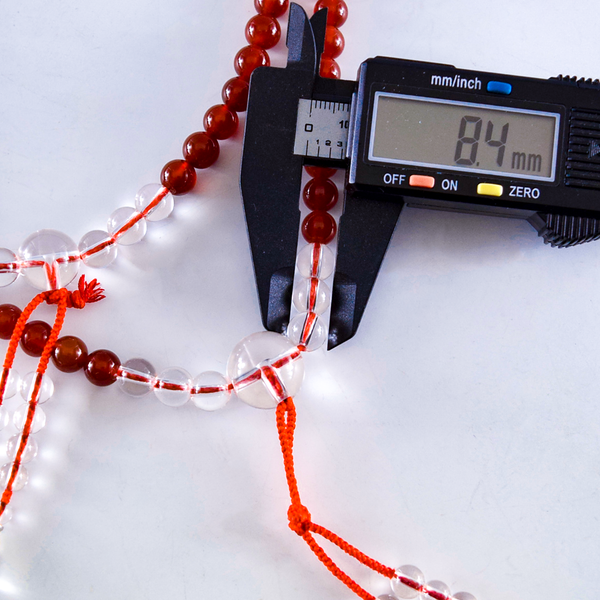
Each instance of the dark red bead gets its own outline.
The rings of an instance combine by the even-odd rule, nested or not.
[[[334,207],[338,200],[338,191],[337,187],[331,180],[327,179],[321,180],[313,179],[306,184],[303,191],[303,198],[306,205],[311,211],[320,210],[327,211]]]
[[[326,56],[322,56],[320,66],[320,76],[325,78],[341,79],[341,70],[339,66],[335,60]]]
[[[327,244],[333,240],[335,236],[337,227],[335,220],[330,213],[323,211],[313,211],[305,218],[302,224],[302,233],[305,240],[309,243],[316,243]]]
[[[197,132],[190,135],[185,141],[183,147],[183,155],[187,163],[196,169],[202,169],[210,167],[218,159],[220,151],[218,141],[214,139],[205,132]]]
[[[75,372],[86,365],[88,358],[88,350],[86,344],[80,339],[74,336],[65,336],[58,339],[51,355],[52,362],[59,371],[70,373]]]
[[[341,32],[337,27],[331,26],[327,26],[326,31],[323,55],[324,56],[334,59],[341,55],[345,46],[345,41]]]
[[[324,8],[328,8],[327,25],[328,25],[340,28],[345,22],[348,16],[348,8],[344,0],[318,0],[314,8],[314,13]]]
[[[41,357],[45,346],[50,336],[52,329],[50,325],[43,321],[30,321],[25,326],[20,342],[20,346],[27,355],[35,357]]]
[[[305,170],[308,175],[313,178],[321,180],[328,179],[332,178],[336,173],[337,169],[329,167],[321,167],[309,165],[305,165]]]
[[[268,49],[273,47],[279,42],[281,35],[281,29],[277,20],[271,17],[259,14],[251,18],[247,23],[245,33],[247,41],[251,44],[264,49]]]
[[[7,340],[11,338],[14,329],[21,314],[21,310],[18,307],[11,304],[0,305],[0,339],[4,339]]]
[[[283,15],[288,10],[289,4],[289,0],[254,0],[255,9],[259,14],[277,18]]]
[[[113,384],[117,379],[119,369],[121,364],[119,358],[112,352],[108,350],[102,349],[93,352],[89,354],[87,363],[84,369],[85,377],[93,384],[99,386],[107,386]]]
[[[184,160],[177,159],[171,161],[164,166],[161,173],[161,184],[165,187],[174,195],[182,195],[191,191],[194,187],[196,183],[196,174],[194,168]]]
[[[239,77],[235,77],[227,81],[222,90],[222,99],[229,109],[236,112],[243,112],[247,109],[249,86],[248,82]]]
[[[237,74],[243,79],[248,80],[255,69],[262,66],[270,66],[270,60],[268,55],[264,49],[251,45],[243,48],[236,54],[234,61],[234,67]]]
[[[217,139],[226,139],[234,135],[238,127],[239,121],[237,114],[230,110],[225,104],[220,104],[212,107],[205,113],[204,120],[204,127],[209,135]]]

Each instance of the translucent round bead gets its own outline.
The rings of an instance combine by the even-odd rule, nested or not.
[[[17,279],[19,273],[18,268],[12,267],[0,268],[0,287],[4,287],[9,285]],[[0,248],[0,265],[16,264],[18,260],[16,255],[11,251],[5,248]]]
[[[21,462],[26,463],[32,460],[37,456],[38,450],[38,444],[34,437],[29,436],[24,450],[21,456]],[[7,441],[7,455],[9,459],[14,460],[17,454],[21,439],[21,434],[15,434]]]
[[[43,374],[37,400],[38,404],[41,404],[50,399],[54,392],[54,384],[48,374]],[[23,399],[27,402],[31,399],[31,395],[33,392],[37,374],[36,372],[30,372],[22,379],[19,390]]]
[[[5,387],[4,395],[4,399],[12,398],[17,392],[20,389],[21,381],[20,377],[17,371],[14,368],[9,371]],[[2,425],[2,420],[0,417],[0,429],[6,424]]]
[[[158,377],[157,387],[154,388],[155,394],[160,401],[167,406],[175,407],[182,406],[190,399],[191,377],[184,369],[173,367],[161,372]]]
[[[125,394],[135,397],[139,397],[148,394],[152,389],[156,371],[152,364],[145,360],[140,358],[134,358],[125,362],[122,366],[121,374],[118,379],[119,385]]]
[[[299,312],[307,312],[311,311],[322,315],[327,309],[331,301],[331,292],[329,286],[324,282],[316,278],[311,278],[299,281],[293,290],[292,294],[294,305]]]
[[[0,406],[0,430],[4,429],[8,423],[9,422],[10,418],[9,414],[7,410],[4,406]]]
[[[308,244],[298,253],[297,260],[297,266],[300,273],[304,278],[316,277],[320,279],[327,279],[333,273],[335,261],[332,251],[324,245],[320,245],[317,249],[315,244]]]
[[[30,404],[26,403],[19,406],[15,411],[13,415],[13,424],[17,430],[22,431],[24,428]],[[37,433],[46,425],[46,416],[43,410],[40,406],[37,405],[31,427],[31,433]]]
[[[10,506],[6,506],[3,512],[0,516],[0,531],[3,529],[4,525],[5,525],[12,520],[13,516],[13,511],[11,507]]]
[[[13,333],[15,327],[21,314],[21,310],[17,306],[10,304],[2,304],[0,307],[0,339],[9,340]]]
[[[51,357],[53,363],[56,368],[63,372],[72,373],[84,368],[88,361],[88,350],[86,344],[80,339],[75,336],[65,336],[58,339],[52,352]]]
[[[58,289],[67,285],[74,279],[78,272],[80,255],[76,243],[66,235],[58,231],[46,229],[37,231],[25,240],[18,251],[18,255],[21,261],[27,263],[32,263],[43,261],[45,265],[23,267],[22,272],[29,283],[34,287],[41,290]]]
[[[84,235],[81,239],[78,246],[83,262],[88,266],[94,268],[103,268],[109,266],[116,259],[118,251],[117,245],[112,239],[108,232],[100,230],[92,230]]]
[[[337,79],[341,79],[341,70],[339,64],[333,59],[324,55],[321,60],[319,73],[321,77],[326,78]]]
[[[162,185],[168,189],[174,195],[184,195],[192,191],[197,181],[197,176],[194,168],[184,160],[177,159],[168,162],[162,169],[160,177]]]
[[[208,411],[214,411],[223,408],[231,398],[231,392],[228,388],[229,383],[223,375],[215,371],[208,371],[202,373],[195,378],[192,383],[192,388],[198,390],[201,388],[223,388],[212,391],[207,390],[203,392],[192,394],[192,402],[199,408]]]
[[[415,582],[419,585],[423,585],[425,579],[423,574],[417,567],[410,565],[405,565],[396,569],[396,576],[391,581],[392,592],[399,598],[408,599],[418,598],[419,592],[413,588],[402,583],[398,577],[401,576],[407,577]]]
[[[385,594],[377,597],[377,600],[396,600],[398,599],[394,596],[389,594]]]
[[[135,199],[135,206],[138,212],[144,211],[151,203],[163,188],[160,184],[148,184],[141,188],[137,193]],[[156,206],[151,211],[147,213],[146,218],[150,221],[158,221],[167,218],[172,212],[174,208],[174,197],[169,191]]]
[[[476,600],[475,596],[467,592],[458,592],[456,595],[455,593],[453,597],[457,600]]]
[[[301,313],[291,320],[288,326],[286,334],[289,339],[296,345],[303,344],[306,351],[314,351],[321,347],[327,339],[327,329],[322,319],[318,317],[309,325],[309,317],[312,313]],[[310,332],[307,338],[303,341],[304,332],[307,327],[310,327]]]
[[[24,466],[20,466],[17,475],[14,480],[12,486],[12,491],[19,491],[27,484],[28,480],[28,474],[27,470]],[[5,463],[0,469],[0,485],[3,489],[6,486],[9,480],[12,469],[12,463]]]
[[[272,364],[274,359],[292,350],[294,346],[285,336],[272,332],[259,332],[244,338],[233,350],[228,360],[227,369],[227,376],[233,384],[237,396],[246,403],[257,408],[275,408],[279,401],[263,381],[258,380],[248,384],[244,382],[244,376],[249,374],[266,364]],[[290,361],[275,370],[287,396],[294,396],[300,388],[304,374],[304,365],[301,357],[293,361]]]
[[[35,320],[37,321],[30,321],[25,325],[20,341],[20,345],[22,349],[27,355],[35,357],[41,357],[52,331],[52,327],[47,323],[43,321]]]
[[[427,586],[449,597],[451,596],[451,591],[448,585],[441,581],[437,580],[433,580],[429,582],[428,581]]]
[[[122,207],[115,210],[109,218],[107,225],[108,232],[112,235],[116,235],[118,231],[139,214],[134,208],[128,207]],[[146,233],[147,227],[146,219],[141,218],[132,226],[118,235],[117,242],[122,245],[131,245],[141,241]]]
[[[340,27],[344,24],[348,17],[348,8],[344,0],[318,0],[314,8],[314,13],[324,8],[328,8],[327,25],[330,26]]]

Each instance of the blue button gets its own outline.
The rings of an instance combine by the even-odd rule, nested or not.
[[[487,85],[487,91],[493,93],[503,94],[507,95],[512,93],[512,85],[508,83],[496,81],[489,81]]]

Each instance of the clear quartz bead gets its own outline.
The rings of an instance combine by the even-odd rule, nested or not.
[[[156,375],[155,369],[151,363],[141,358],[134,358],[125,362],[122,366],[119,378],[119,384],[123,392],[130,396],[137,397],[143,396],[149,393],[152,389]]]
[[[329,286],[323,281],[313,278],[300,280],[294,288],[292,296],[294,304],[298,311],[303,312],[307,312],[311,310],[319,315],[324,313],[327,309],[331,301],[331,292]],[[311,302],[314,297],[314,305],[311,309]]]
[[[38,450],[38,446],[37,442],[33,437],[29,436],[24,450],[21,456],[21,462],[26,463],[31,461],[37,456]],[[7,455],[9,459],[14,460],[17,454],[21,439],[21,434],[15,434],[7,441]]]
[[[51,398],[54,392],[54,385],[52,380],[46,372],[42,377],[41,385],[38,394],[37,401],[40,405]],[[19,390],[23,399],[27,402],[31,399],[31,395],[33,392],[37,374],[36,372],[30,372],[22,379]]]
[[[464,592],[459,592],[452,597],[456,599],[457,600],[476,600],[475,596],[467,592],[462,591]]]
[[[11,506],[6,506],[3,512],[0,516],[0,531],[3,529],[4,525],[5,525],[12,520],[13,516],[13,511]]]
[[[0,287],[4,287],[9,285],[17,279],[19,272],[18,268],[12,267],[8,268],[0,268]],[[0,248],[0,265],[16,264],[18,260],[17,256],[11,251],[5,248]]]
[[[107,226],[108,232],[112,235],[116,235],[119,230],[139,214],[134,208],[128,207],[122,207],[117,209],[110,215]],[[140,218],[135,224],[125,231],[118,235],[117,242],[122,245],[132,245],[142,240],[146,233],[147,227],[146,219]]]
[[[12,485],[12,491],[20,491],[28,482],[28,472],[26,468],[21,465],[15,478]],[[0,469],[0,485],[3,489],[7,484],[9,480],[12,469],[13,463],[5,463]]]
[[[335,258],[332,252],[326,245],[320,244],[317,250],[316,244],[309,244],[300,250],[297,257],[297,266],[302,277],[307,278],[316,277],[320,279],[326,279],[333,273],[335,262]]]
[[[451,591],[449,586],[443,582],[438,580],[433,580],[427,583],[428,587],[433,589],[443,594],[448,597],[452,596],[451,595]]]
[[[42,290],[58,289],[67,285],[76,277],[79,268],[80,256],[76,243],[66,235],[58,231],[46,229],[37,231],[25,240],[18,251],[18,255],[22,263],[34,263],[42,261],[44,265],[34,266],[22,265],[22,271],[28,282],[36,288]]]
[[[206,371],[195,377],[192,383],[192,388],[198,390],[201,388],[222,388],[217,390],[192,394],[192,401],[198,408],[208,411],[214,411],[223,408],[231,398],[231,391],[228,389],[229,383],[223,375],[215,371]]]
[[[161,372],[158,377],[158,381],[154,390],[155,394],[160,401],[167,406],[176,407],[182,406],[189,400],[191,392],[191,376],[183,369],[176,367],[171,367]],[[171,385],[181,389],[168,389]]]
[[[405,565],[396,569],[396,576],[391,581],[392,592],[399,598],[406,599],[414,599],[421,595],[418,591],[411,587],[404,584],[400,581],[399,576],[404,576],[414,581],[419,585],[423,585],[425,579],[423,573],[416,567],[412,565]]]
[[[21,381],[20,377],[17,371],[13,368],[14,369],[10,369],[7,379],[4,394],[4,399],[12,398],[17,392],[20,389]]]
[[[294,350],[295,346],[286,337],[273,332],[260,332],[250,335],[239,342],[230,355],[227,366],[227,376],[233,385],[237,396],[245,403],[258,408],[275,408],[280,400],[276,397],[265,383],[260,379],[249,384],[243,381],[245,377],[258,369],[263,365],[272,363],[274,359]],[[300,388],[304,375],[304,366],[302,356],[275,369],[276,374],[284,389],[286,396],[294,396]]]
[[[13,424],[17,430],[22,431],[24,428],[27,417],[29,406],[28,402],[19,406],[15,411],[13,415]],[[31,433],[37,433],[46,425],[46,416],[43,410],[40,406],[37,405],[31,427]]]
[[[7,425],[10,419],[10,418],[9,414],[7,410],[4,406],[0,406],[0,430],[3,430]]]
[[[286,336],[296,345],[304,343],[307,351],[314,351],[321,347],[327,339],[328,332],[322,319],[317,316],[312,325],[310,334],[307,339],[303,342],[302,339],[305,327],[309,327],[309,317],[312,313],[302,313],[293,318],[287,327]]]
[[[136,195],[135,200],[135,205],[138,212],[142,212],[164,188],[159,184],[148,184],[141,188]],[[149,221],[158,221],[169,217],[174,208],[174,197],[169,191],[164,197],[146,216]]]
[[[85,234],[81,239],[78,246],[79,252],[81,253],[83,262],[88,266],[94,268],[102,268],[110,265],[116,259],[118,251],[118,247],[108,232],[100,230],[92,230]],[[98,251],[94,251],[87,255],[84,254],[101,247]],[[102,247],[101,246],[110,241],[106,246]]]

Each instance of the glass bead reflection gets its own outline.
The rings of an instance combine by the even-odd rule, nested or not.
[[[300,273],[304,278],[316,277],[320,279],[326,279],[333,273],[335,261],[333,253],[327,246],[322,245],[317,249],[315,244],[309,244],[300,250],[297,257],[297,266]]]
[[[316,350],[322,346],[327,339],[327,329],[323,320],[319,316],[315,319],[310,330],[307,340],[302,340],[305,329],[308,325],[308,320],[310,313],[301,313],[294,318],[289,324],[287,330],[286,335],[295,345],[304,344],[306,351],[310,352]]]
[[[41,290],[49,290],[58,289],[67,285],[76,277],[79,268],[80,256],[76,243],[66,235],[58,231],[47,229],[37,231],[25,240],[18,251],[18,255],[22,263],[30,263],[30,266],[23,265],[22,272],[29,283],[34,287]]]
[[[391,581],[392,592],[399,598],[406,599],[412,599],[416,598],[421,594],[413,588],[402,583],[398,577],[399,575],[404,576],[412,580],[419,585],[423,585],[425,579],[423,573],[416,567],[412,565],[405,565],[396,569],[396,576]]]
[[[434,580],[427,583],[427,586],[447,596],[451,596],[451,591],[449,586],[443,582],[438,580]]]
[[[24,428],[30,404],[26,403],[19,406],[15,411],[13,415],[13,424],[18,431],[22,431]],[[46,416],[43,410],[40,406],[36,406],[34,417],[31,426],[31,433],[37,433],[46,425]]]
[[[115,210],[110,216],[107,225],[108,232],[114,236],[125,226],[139,214],[134,208],[128,207],[122,207]],[[141,218],[133,225],[118,235],[117,239],[117,243],[121,245],[132,245],[142,240],[146,233],[147,225],[145,218]]]
[[[195,377],[192,383],[192,388],[196,390],[203,388],[222,388],[211,392],[192,393],[192,401],[198,408],[208,411],[214,411],[223,408],[228,402],[231,396],[231,392],[228,388],[229,383],[223,375],[215,371],[206,371]]]
[[[4,406],[0,406],[0,430],[4,429],[8,423],[9,422],[10,418],[9,414],[7,410]]]
[[[13,516],[13,511],[11,506],[6,506],[3,512],[0,516],[0,531],[2,530],[4,525],[5,525],[12,520]]]
[[[12,488],[13,491],[19,491],[28,483],[28,471],[22,464],[19,468],[17,475],[13,481]],[[13,463],[5,463],[0,469],[0,486],[5,487],[9,480],[12,471]]]
[[[476,597],[471,594],[467,592],[459,592],[453,596],[456,600],[476,600]]]
[[[29,436],[24,450],[21,456],[21,462],[26,463],[31,461],[37,456],[38,450],[38,445],[36,440],[31,436]],[[21,439],[21,434],[15,434],[7,441],[7,455],[9,459],[14,460],[17,454]]]
[[[122,366],[122,370],[118,380],[119,386],[123,392],[132,397],[139,397],[148,394],[152,389],[156,373],[155,369],[152,364],[144,359],[138,358],[127,360]]]
[[[84,235],[81,239],[78,246],[79,251],[82,255],[83,262],[88,266],[94,268],[103,268],[109,266],[116,259],[118,251],[117,244],[113,241],[111,236],[108,232],[100,230],[92,230]],[[90,250],[92,253],[86,255]]]
[[[191,377],[184,369],[173,367],[161,372],[158,377],[159,381],[154,389],[155,394],[160,401],[167,406],[178,407],[186,403],[190,399]],[[171,387],[176,389],[170,389]]]
[[[13,266],[9,267],[3,268],[0,267],[0,287],[4,287],[9,285],[17,279],[19,270]],[[0,265],[8,265],[10,264],[15,265],[18,260],[16,255],[11,251],[5,248],[0,248]]]
[[[152,202],[155,198],[163,189],[162,185],[158,184],[147,184],[138,191],[135,198],[135,205],[138,212],[144,211]],[[174,208],[174,196],[168,191],[160,202],[145,216],[150,221],[158,221],[169,217]]]
[[[331,300],[331,292],[329,286],[324,282],[315,278],[300,280],[293,290],[292,296],[294,305],[300,312],[307,312],[311,310],[319,315],[324,313],[327,309]],[[310,306],[314,295],[314,306]]]
[[[17,392],[20,389],[21,381],[20,377],[17,371],[14,368],[9,371],[5,387],[4,395],[4,399],[12,398]],[[2,418],[0,418],[0,429],[3,427],[2,422]]]
[[[52,380],[47,374],[43,374],[37,398],[37,403],[42,404],[51,398],[54,392],[54,385]],[[30,372],[22,379],[19,391],[23,399],[27,402],[31,399],[31,395],[33,392],[37,374],[36,372]]]

